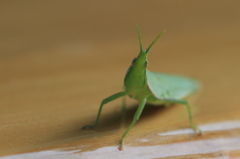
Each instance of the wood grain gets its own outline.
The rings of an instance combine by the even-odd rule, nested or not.
[[[100,2],[79,2],[75,1],[67,2],[52,1],[46,2],[36,2],[30,1],[20,2],[0,2],[0,90],[0,154],[1,158],[113,158],[167,158],[240,158],[240,152],[240,62],[239,1],[226,1],[222,0],[214,1],[158,1],[150,2],[142,1],[130,2],[124,1],[114,2],[107,0]],[[93,123],[101,100],[114,93],[121,91],[125,73],[132,60],[139,53],[136,24],[140,25],[143,36],[143,44],[146,48],[162,29],[168,30],[152,49],[149,54],[149,70],[154,71],[179,74],[195,77],[201,80],[203,85],[202,90],[195,95],[188,98],[192,106],[194,121],[203,131],[203,136],[195,136],[189,127],[186,108],[177,104],[168,108],[147,106],[137,123],[129,133],[125,140],[126,145],[124,151],[118,151],[119,141],[123,132],[130,123],[138,105],[137,101],[127,99],[127,111],[121,111],[121,100],[114,101],[104,107],[99,126],[92,130],[85,131],[81,129],[84,125]]]

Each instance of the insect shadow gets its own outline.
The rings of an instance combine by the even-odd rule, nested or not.
[[[96,131],[106,131],[106,129],[107,127],[109,132],[109,130],[113,130],[120,129],[118,128],[122,125],[126,125],[124,126],[124,130],[132,121],[134,115],[139,105],[140,104],[135,104],[131,105],[127,105],[125,109],[126,110],[117,111],[113,113],[105,114],[103,119],[100,119],[99,125],[96,129]],[[161,119],[161,114],[163,114],[167,112],[165,111],[169,111],[174,108],[174,105],[168,108],[167,108],[163,106],[157,106],[149,104],[146,104],[146,105],[136,125],[137,125],[142,122],[140,121],[148,120],[148,118],[154,118],[157,116],[159,116],[159,121],[165,119]]]

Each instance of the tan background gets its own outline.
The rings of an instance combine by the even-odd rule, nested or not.
[[[100,1],[55,1],[0,1],[0,156],[19,154],[8,158],[20,157],[27,158],[112,158],[113,156],[123,158],[199,158],[240,157],[240,45],[240,1],[236,0],[162,1],[112,1],[108,0]],[[144,46],[147,47],[161,30],[167,30],[150,52],[149,57],[149,70],[170,73],[174,73],[192,76],[202,80],[203,86],[201,92],[189,99],[193,107],[194,123],[203,127],[204,136],[192,136],[191,133],[162,136],[158,134],[170,131],[181,130],[189,127],[186,109],[182,106],[175,106],[166,108],[147,106],[140,119],[127,136],[125,150],[120,153],[117,149],[121,135],[130,123],[137,106],[137,102],[129,99],[126,114],[121,113],[121,99],[111,103],[104,107],[99,126],[95,130],[83,131],[80,127],[94,122],[99,105],[102,99],[114,93],[121,91],[125,73],[133,58],[138,55],[139,49],[136,28],[137,23],[141,28]],[[212,124],[207,131],[206,124]]]

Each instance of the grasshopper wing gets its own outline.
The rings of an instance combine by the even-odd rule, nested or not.
[[[158,73],[149,71],[147,70],[146,75],[147,73],[147,80],[148,86],[150,90],[157,99],[182,99],[194,93],[199,90],[200,86],[200,84],[197,80],[190,78],[182,76],[167,74]]]

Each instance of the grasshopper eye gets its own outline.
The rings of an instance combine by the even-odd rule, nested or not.
[[[136,63],[137,59],[137,58],[138,57],[135,57],[132,62],[133,67]]]
[[[146,59],[145,63],[145,67],[146,69],[148,65],[148,61]]]

